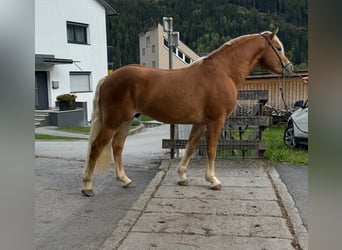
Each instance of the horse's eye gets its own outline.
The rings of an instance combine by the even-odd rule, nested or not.
[[[281,47],[277,47],[277,50],[280,51],[283,49]]]

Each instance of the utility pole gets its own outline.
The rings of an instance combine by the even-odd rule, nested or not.
[[[163,17],[163,29],[168,35],[168,39],[169,57],[169,69],[172,69],[173,67],[173,54],[172,56],[173,51],[173,47],[174,45],[172,37],[173,37],[173,18],[171,17]],[[170,124],[170,139],[173,140],[175,139],[175,124]],[[175,151],[173,148],[171,148],[171,153],[170,151],[171,159],[173,159],[175,155]]]
[[[164,17],[164,19],[167,23],[166,30],[167,28],[166,32],[168,33],[168,37],[169,53],[169,69],[172,69],[173,67],[173,59],[172,55],[173,51],[173,43],[172,39],[173,29],[173,18],[171,17]]]

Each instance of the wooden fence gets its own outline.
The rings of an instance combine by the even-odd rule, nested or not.
[[[262,156],[266,148],[263,140],[262,139],[262,132],[269,124],[270,117],[266,116],[263,116],[263,107],[268,99],[268,90],[242,90],[238,92],[238,100],[239,104],[245,100],[251,103],[247,106],[243,104],[238,105],[233,114],[226,121],[220,138],[218,143],[217,154],[217,158],[257,158]],[[162,148],[167,148],[177,150],[185,148],[188,141],[187,139],[162,139]],[[200,141],[198,147],[198,156],[202,157],[206,157],[206,140],[204,135]]]

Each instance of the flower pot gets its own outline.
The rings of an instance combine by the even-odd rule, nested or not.
[[[58,102],[59,108],[59,110],[62,111],[71,110],[75,110],[76,108],[75,102],[61,101]]]

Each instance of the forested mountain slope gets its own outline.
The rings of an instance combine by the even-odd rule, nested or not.
[[[139,63],[139,49],[138,34],[156,22],[162,23],[162,16],[172,16],[174,21],[174,31],[179,31],[181,40],[197,53],[207,53],[217,48],[222,44],[230,39],[244,34],[261,32],[267,30],[273,30],[277,25],[280,29],[278,35],[283,42],[287,55],[294,64],[297,70],[307,69],[308,53],[308,45],[307,41],[308,33],[307,27],[308,23],[308,0],[108,0],[120,14],[119,16],[108,17],[107,37],[109,45],[113,45],[114,63],[114,68],[133,63]]]

